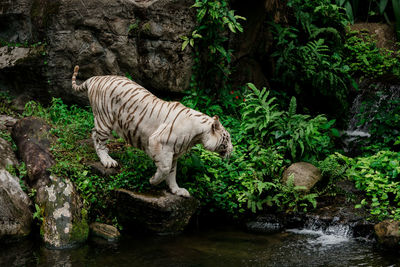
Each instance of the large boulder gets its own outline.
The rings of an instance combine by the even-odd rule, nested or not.
[[[74,247],[86,241],[89,233],[89,227],[87,221],[87,212],[83,207],[83,205],[78,193],[69,179],[62,179],[54,176],[50,176],[50,183],[43,187],[39,188],[36,199],[36,203],[38,203],[43,219],[40,232],[45,243],[46,247],[60,249]]]
[[[10,65],[4,70],[0,70],[0,78],[13,79],[17,84],[8,84],[11,89],[26,88],[43,92],[50,91],[52,96],[61,96],[65,99],[77,102],[88,103],[84,94],[76,95],[71,89],[71,76],[75,65],[81,65],[80,73],[78,79],[82,81],[92,76],[113,74],[124,75],[128,73],[138,82],[147,88],[162,91],[182,91],[188,88],[193,64],[193,56],[189,48],[181,51],[182,39],[179,37],[190,35],[196,24],[195,9],[190,8],[194,2],[190,0],[153,0],[149,1],[137,0],[122,0],[118,1],[98,0],[89,1],[71,0],[14,0],[11,4],[7,1],[0,2],[0,38],[11,43],[36,42],[46,40],[44,58],[32,65],[30,71],[37,74],[37,81],[43,78],[42,89],[34,88],[23,79],[17,79],[19,75],[24,78],[26,69],[19,68],[17,64]],[[9,58],[15,51],[9,51],[3,56]],[[20,53],[29,53],[24,48]],[[4,21],[10,24],[3,25]]]
[[[177,233],[182,231],[188,223],[191,217],[199,206],[199,201],[192,197],[186,198],[175,195],[165,191],[166,190],[149,193],[140,193],[128,191],[129,190],[120,189],[116,191],[116,209],[118,221],[126,230],[137,231],[141,231],[146,230],[151,232],[167,234],[168,233]]]
[[[4,169],[8,166],[14,166],[18,165],[18,160],[17,160],[13,150],[12,149],[11,144],[2,138],[0,138],[0,169]]]
[[[13,176],[4,169],[0,169],[0,240],[18,239],[29,235],[32,221],[32,213],[30,209],[31,202],[27,195],[21,188],[18,178]]]
[[[321,172],[318,168],[313,165],[309,163],[303,162],[299,162],[291,165],[285,170],[283,174],[282,181],[284,184],[288,184],[291,179],[290,177],[293,177],[293,186],[298,187],[301,191],[308,192],[322,177]]]
[[[400,229],[399,225],[400,223],[399,221],[389,220],[384,220],[374,226],[375,234],[377,238],[378,243],[387,248],[396,249],[400,248]]]

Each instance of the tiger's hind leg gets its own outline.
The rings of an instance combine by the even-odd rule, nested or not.
[[[108,153],[108,149],[106,146],[106,142],[111,134],[111,130],[106,127],[100,127],[95,117],[95,127],[92,131],[92,140],[93,140],[96,152],[103,166],[107,168],[114,167],[118,166],[118,165],[117,161],[116,161],[110,157]]]

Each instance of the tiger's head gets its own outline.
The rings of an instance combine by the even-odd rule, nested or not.
[[[222,157],[224,158],[228,158],[232,152],[233,148],[230,135],[222,125],[219,120],[219,116],[215,116],[212,118],[213,122],[208,132],[207,139],[204,143],[205,148],[211,151],[216,152]]]

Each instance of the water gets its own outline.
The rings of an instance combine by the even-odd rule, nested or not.
[[[273,234],[253,234],[234,229],[224,229],[222,230],[210,230],[184,234],[177,236],[125,237],[119,242],[114,244],[105,242],[91,241],[86,245],[78,249],[57,251],[58,250],[49,250],[28,240],[17,244],[0,246],[0,266],[231,266],[372,266],[400,266],[400,255],[394,255],[376,250],[371,242],[353,239],[348,234],[345,229],[332,229],[327,231],[308,229],[293,229]]]

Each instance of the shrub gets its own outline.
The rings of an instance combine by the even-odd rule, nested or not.
[[[350,179],[355,182],[356,188],[365,192],[366,198],[361,201],[362,202],[355,207],[368,206],[372,217],[380,221],[389,218],[397,220],[400,220],[400,183],[398,179],[400,175],[400,152],[381,151],[370,157],[361,157],[354,159],[347,159],[350,163],[350,167],[346,173]]]
[[[293,161],[300,160],[310,159],[328,154],[332,147],[331,134],[338,135],[338,131],[332,127],[334,120],[328,121],[325,116],[321,115],[312,118],[308,115],[296,114],[296,99],[293,97],[290,103],[288,111],[280,111],[274,103],[275,97],[269,98],[269,91],[264,87],[260,92],[253,84],[249,83],[248,86],[250,90],[246,97],[246,101],[242,104],[242,127],[251,135],[255,136],[266,146],[274,146],[284,155],[291,158]]]

